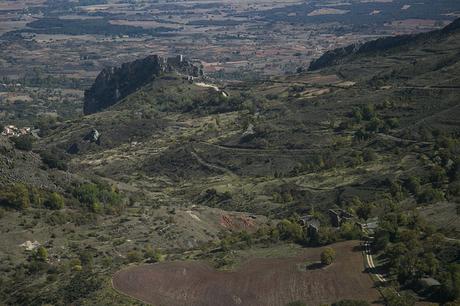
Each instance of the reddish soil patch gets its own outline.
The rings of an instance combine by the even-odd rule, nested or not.
[[[131,267],[116,273],[113,278],[114,288],[130,296],[155,305],[223,305],[284,305],[292,301],[301,300],[310,305],[318,305],[322,303],[330,303],[343,299],[362,299],[372,302],[378,300],[379,294],[369,276],[363,270],[363,261],[358,242],[354,241],[332,245],[337,252],[337,260],[330,267],[305,270],[298,267],[307,260],[315,261],[319,259],[321,248],[306,249],[304,255],[296,257],[251,259],[235,271],[231,272],[216,271],[206,263],[200,262],[172,262],[150,265]]]

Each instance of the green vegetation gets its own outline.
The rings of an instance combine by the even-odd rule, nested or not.
[[[123,210],[124,206],[123,200],[118,191],[107,185],[99,183],[98,184],[92,183],[84,183],[74,188],[73,192],[73,196],[85,207],[91,211],[95,213],[119,213]]]
[[[17,183],[17,184],[7,186],[3,187],[0,191],[0,205],[6,208],[10,208],[20,210],[24,209],[30,206],[29,192],[27,188],[24,184]]]
[[[50,209],[57,210],[62,209],[64,206],[64,200],[63,196],[55,192],[52,192],[45,201],[44,204],[44,206]]]
[[[16,148],[20,150],[27,151],[31,151],[33,147],[33,137],[28,135],[20,135],[22,136],[12,138],[12,142],[13,141]]]
[[[342,300],[332,304],[332,306],[366,306],[370,305],[367,301],[359,300]]]
[[[52,169],[56,168],[60,170],[64,170],[64,171],[68,169],[67,162],[67,156],[65,155],[61,152],[55,149],[51,151],[49,151],[41,152],[40,155],[42,159],[43,163],[45,163],[48,167]]]
[[[324,265],[328,265],[332,264],[335,259],[336,255],[336,253],[334,249],[328,247],[324,249],[324,250],[321,254],[321,263]]]
[[[129,305],[137,302],[117,295],[110,287],[110,276],[127,265],[191,259],[209,261],[218,269],[229,270],[240,264],[244,254],[281,257],[307,251],[307,247],[322,246],[345,240],[369,239],[377,268],[388,280],[382,288],[387,305],[412,305],[418,300],[449,304],[459,300],[459,246],[460,150],[457,88],[448,84],[458,79],[457,34],[448,39],[438,33],[437,38],[365,57],[355,54],[336,67],[326,67],[320,74],[302,73],[254,82],[233,82],[218,84],[231,95],[226,97],[220,91],[198,86],[184,75],[169,73],[130,75],[128,64],[126,79],[114,78],[114,84],[134,80],[116,103],[93,110],[90,115],[67,120],[48,114],[38,117],[23,102],[10,106],[19,115],[24,108],[30,112],[20,120],[41,129],[39,138],[12,138],[17,149],[34,152],[17,152],[6,137],[0,139],[0,218],[3,242],[0,246],[0,300],[7,305],[106,305],[120,302]],[[40,32],[81,34],[90,31],[110,35],[127,30],[130,36],[140,35],[131,28],[108,27],[105,13],[97,12],[103,16],[78,29],[81,21],[46,18],[31,23]],[[336,269],[342,264],[331,247],[326,247],[319,257],[324,269]],[[29,85],[51,86],[58,83],[38,71],[29,77]],[[27,93],[33,101],[41,101],[39,95],[60,96],[41,88]],[[366,301],[342,300],[332,305],[367,305]],[[100,141],[90,141],[86,135],[95,128],[101,133]],[[95,54],[85,54],[80,58],[91,66]],[[70,92],[81,102],[82,91]],[[28,40],[22,37],[17,43],[27,47]],[[395,289],[409,292],[395,295]],[[92,1],[79,1],[84,6]],[[357,247],[353,254],[361,255]]]

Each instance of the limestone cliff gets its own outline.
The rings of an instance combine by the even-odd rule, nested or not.
[[[180,56],[169,58],[164,58],[156,55],[152,55],[145,58],[124,64],[120,67],[112,67],[103,69],[96,79],[91,88],[85,91],[84,106],[84,114],[86,115],[101,111],[115,104],[141,87],[153,81],[158,77],[166,73],[176,72],[186,76],[197,77],[202,75],[202,70]]]

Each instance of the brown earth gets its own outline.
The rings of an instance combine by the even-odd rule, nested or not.
[[[115,289],[125,294],[151,304],[158,305],[224,305],[284,305],[292,301],[301,300],[310,305],[318,305],[324,303],[330,303],[343,299],[363,299],[375,303],[379,298],[379,293],[374,287],[374,283],[364,270],[362,256],[358,241],[349,241],[332,245],[338,254],[336,260],[330,267],[315,267],[306,269],[306,262],[318,262],[322,248],[306,248],[302,255],[294,257],[274,258],[258,258],[250,259],[233,272],[217,271],[204,262],[180,261],[132,267],[117,272],[113,278],[113,285]]]

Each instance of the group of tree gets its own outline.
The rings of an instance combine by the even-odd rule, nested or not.
[[[28,135],[22,135],[20,136],[11,138],[13,142],[16,149],[24,151],[31,151],[33,147],[34,138],[32,136]]]
[[[56,149],[52,150],[49,150],[40,152],[40,155],[44,164],[46,164],[49,168],[53,169],[57,169],[65,171],[68,169],[67,162],[68,157],[63,153]]]
[[[72,193],[75,198],[86,208],[90,211],[96,213],[119,213],[123,210],[124,206],[124,202],[122,197],[118,190],[107,184],[99,182],[95,183],[84,183],[79,185],[75,187]]]
[[[15,183],[7,186],[3,186],[0,191],[0,206],[11,209],[23,210],[31,206],[38,208],[42,207],[54,210],[58,210],[63,208],[65,203],[64,198],[62,195],[56,192],[37,189],[38,188],[28,187],[24,184],[20,183]]]
[[[373,247],[375,251],[382,251],[391,275],[394,275],[399,283],[403,286],[415,288],[419,285],[421,279],[425,277],[431,277],[438,280],[441,284],[441,287],[429,288],[432,297],[442,302],[452,301],[460,298],[460,266],[457,262],[458,259],[449,255],[454,245],[444,238],[442,234],[438,233],[422,218],[415,213],[393,212],[388,212],[381,220],[378,230],[375,232],[374,237]]]

